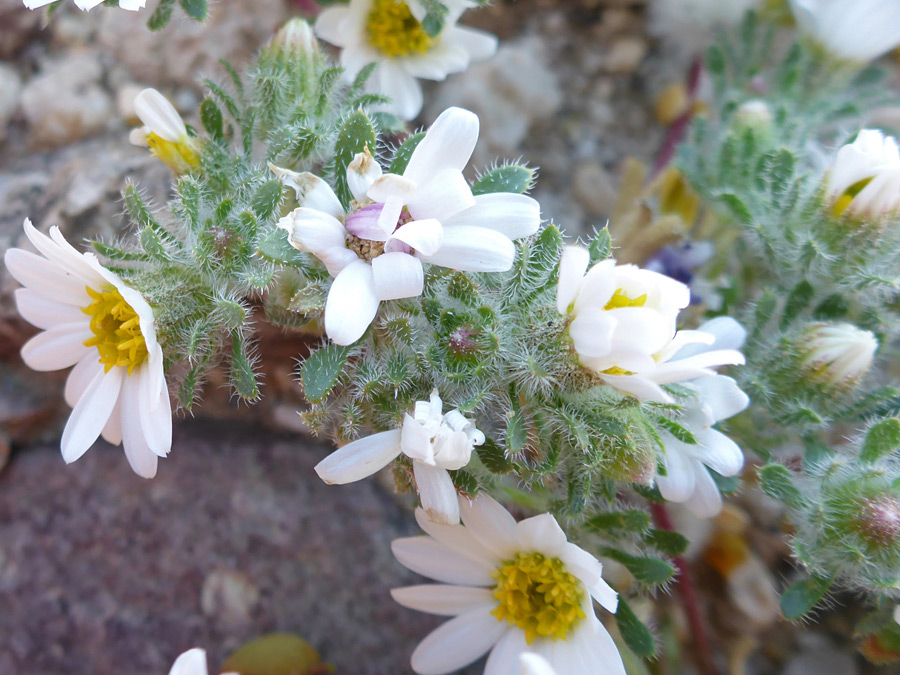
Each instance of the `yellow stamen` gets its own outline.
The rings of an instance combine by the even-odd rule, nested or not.
[[[94,336],[83,342],[85,346],[97,348],[101,361],[107,373],[115,366],[127,368],[129,374],[147,358],[148,354],[145,341],[140,329],[140,321],[138,315],[114,287],[110,286],[99,292],[89,287],[85,288],[93,302],[81,310],[91,317],[90,328]]]
[[[565,640],[579,622],[586,616],[582,608],[585,595],[583,584],[568,572],[560,559],[547,557],[539,553],[520,553],[512,560],[504,563],[492,574],[498,583],[492,594],[499,604],[491,613],[499,620],[505,620],[523,630],[528,645],[539,637]]]
[[[845,213],[855,197],[871,182],[872,178],[866,178],[852,185],[845,191],[839,197],[832,206],[832,213],[835,218],[838,218]]]
[[[168,141],[154,132],[150,132],[144,137],[152,154],[163,162],[177,175],[189,172],[199,166],[199,157],[195,149],[194,143],[188,138],[178,142]]]
[[[400,58],[416,54],[421,55],[428,51],[434,43],[434,39],[428,35],[422,26],[415,18],[406,4],[395,0],[375,0],[366,22],[366,31],[370,45],[390,58]]]
[[[636,298],[632,298],[628,296],[624,289],[621,288],[616,290],[603,309],[608,310],[627,307],[641,307],[646,303],[647,297],[647,293]]]

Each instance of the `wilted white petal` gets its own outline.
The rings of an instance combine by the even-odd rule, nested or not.
[[[418,461],[413,461],[413,468],[417,489],[423,508],[429,519],[440,524],[453,525],[459,523],[459,511],[457,499],[457,493],[447,470]]]
[[[448,219],[474,206],[476,202],[470,187],[460,171],[453,169],[444,169],[434,174],[428,181],[417,183],[417,191],[407,202],[407,207],[411,215],[418,220],[434,218],[441,220]]]
[[[373,259],[371,263],[376,297],[382,301],[421,296],[424,284],[424,273],[421,262],[412,256],[405,253],[395,252],[387,252]]]
[[[315,471],[324,482],[331,484],[346,484],[372,475],[395,459],[400,453],[400,430],[392,430],[374,434],[354,441],[335,451],[316,465]]]
[[[516,239],[529,236],[537,231],[540,225],[540,206],[537,201],[525,195],[499,192],[474,196],[474,205],[458,213],[443,222],[446,227],[464,225],[480,227],[497,231],[511,239]]]
[[[444,230],[440,222],[434,219],[412,221],[399,227],[389,238],[385,246],[385,251],[392,250],[392,244],[397,241],[402,242],[421,256],[430,256],[435,254],[441,247],[444,238],[443,234]]]
[[[515,255],[515,246],[506,236],[495,231],[482,228],[465,226],[458,226],[444,230],[443,241],[439,250],[431,256],[421,256],[429,263],[461,271],[476,272],[502,272],[511,268]]]
[[[371,265],[361,259],[346,266],[333,281],[326,302],[324,319],[326,332],[330,339],[340,345],[350,345],[357,341],[365,332],[377,313],[379,301],[375,293],[373,274]]]
[[[328,183],[314,174],[307,172],[300,173],[278,167],[270,163],[269,168],[273,173],[284,185],[293,189],[300,207],[322,212],[337,220],[343,218],[345,213],[340,201]]]

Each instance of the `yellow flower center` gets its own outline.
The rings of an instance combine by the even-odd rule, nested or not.
[[[188,139],[177,142],[168,141],[151,130],[145,137],[151,153],[168,166],[176,175],[186,173],[199,166],[199,157],[192,142]]]
[[[616,290],[603,309],[608,310],[627,307],[641,307],[646,303],[647,297],[647,293],[635,298],[628,296],[624,289],[621,288]]]
[[[871,182],[872,178],[866,178],[850,186],[834,203],[832,207],[832,213],[835,218],[840,217],[848,208],[856,196]]]
[[[390,58],[400,58],[416,54],[422,55],[432,47],[434,39],[428,35],[420,23],[415,18],[406,4],[397,0],[375,0],[366,22],[366,31],[370,45]]]
[[[114,287],[110,286],[100,292],[88,287],[86,289],[93,302],[81,310],[91,317],[90,328],[94,336],[83,342],[86,347],[96,346],[100,356],[100,361],[108,372],[115,366],[128,368],[128,375],[147,358],[148,352],[145,341],[140,329],[139,316]]]
[[[499,604],[491,613],[499,620],[505,620],[523,630],[528,645],[539,637],[565,640],[577,624],[586,616],[582,608],[585,595],[582,583],[568,572],[560,559],[547,557],[539,553],[519,553],[513,560],[506,562],[493,573],[498,583],[492,594]]]

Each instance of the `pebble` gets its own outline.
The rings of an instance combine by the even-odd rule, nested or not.
[[[31,146],[38,148],[52,148],[61,146],[99,132],[108,124],[112,111],[111,97],[101,86],[103,71],[99,56],[87,51],[48,63],[41,73],[26,83],[22,95],[22,109],[29,126]]]
[[[259,590],[250,580],[247,576],[240,572],[231,570],[216,570],[209,574],[204,581],[201,592],[201,607],[204,614],[225,626],[238,627],[248,624],[251,620],[253,611],[259,600]]]
[[[609,216],[614,207],[616,198],[616,188],[612,176],[601,166],[595,162],[586,162],[581,164],[575,169],[573,191],[577,200],[593,215]]]
[[[616,39],[611,46],[604,65],[606,71],[616,74],[631,74],[636,70],[646,54],[648,47],[646,40],[636,36],[628,36]]]

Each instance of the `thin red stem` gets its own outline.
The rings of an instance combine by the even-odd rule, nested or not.
[[[667,132],[662,146],[658,154],[652,170],[652,176],[656,175],[670,163],[674,156],[678,145],[683,140],[693,115],[693,103],[698,89],[703,68],[702,60],[698,57],[692,63],[688,75],[686,85],[689,107],[676,121],[672,123]]]
[[[678,572],[676,584],[686,612],[693,643],[697,665],[703,675],[719,675],[713,656],[692,573],[686,560],[681,556],[675,556],[673,560]],[[664,504],[654,503],[650,507],[656,526],[667,531],[675,531],[670,516]]]

